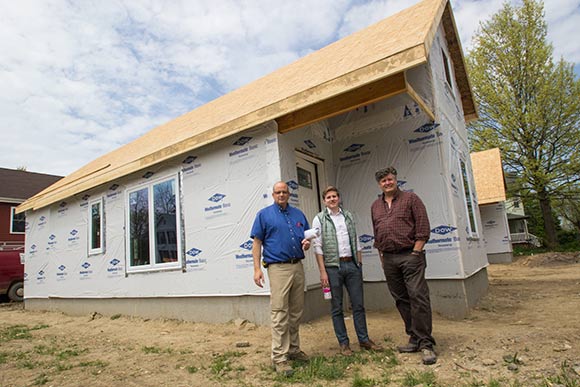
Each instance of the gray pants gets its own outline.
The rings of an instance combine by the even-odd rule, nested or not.
[[[431,348],[436,344],[432,334],[432,316],[428,286],[425,277],[426,261],[424,253],[417,256],[410,253],[394,254],[383,252],[384,262],[384,272],[390,292],[395,301],[398,310],[405,324],[405,329],[410,338],[408,342],[417,344],[418,349]]]

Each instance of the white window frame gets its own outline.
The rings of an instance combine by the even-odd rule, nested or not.
[[[12,206],[10,212],[10,234],[21,235],[25,234],[25,231],[21,232],[17,231],[14,231],[14,219],[16,208],[17,207]]]
[[[446,83],[452,91],[453,89],[453,73],[451,65],[451,60],[447,52],[446,53],[442,46],[441,50],[444,74],[443,73],[444,77]]]
[[[169,175],[134,186],[126,191],[125,200],[125,219],[126,225],[125,229],[126,251],[126,269],[127,273],[132,273],[168,270],[181,269],[183,258],[181,238],[182,229],[181,220],[181,208],[180,181],[178,173]],[[156,263],[155,244],[156,239],[155,230],[155,222],[151,220],[154,213],[154,208],[153,187],[158,184],[172,180],[175,182],[175,198],[177,257],[177,261],[173,262]],[[148,216],[149,222],[148,226],[149,238],[149,264],[136,266],[131,266],[131,248],[130,244],[131,240],[130,206],[129,201],[131,193],[144,189],[147,188],[148,196]]]
[[[104,201],[102,197],[88,202],[88,208],[88,254],[91,255],[101,254],[105,252],[105,237],[104,233],[105,227],[104,228],[105,220]],[[100,248],[92,248],[91,243],[92,245],[93,222],[92,221],[92,208],[94,204],[100,204]]]
[[[468,238],[474,240],[479,239],[479,235],[478,224],[476,214],[476,202],[474,196],[475,191],[472,183],[472,179],[467,168],[468,164],[461,156],[459,159],[459,169],[461,180],[462,195],[466,217],[466,222],[467,226],[466,230]],[[471,204],[471,215],[469,208],[469,204]],[[465,184],[467,181],[467,187]]]

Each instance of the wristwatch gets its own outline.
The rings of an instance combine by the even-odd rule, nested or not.
[[[410,253],[413,255],[417,255],[418,256],[422,254],[423,252],[423,250],[414,250]]]

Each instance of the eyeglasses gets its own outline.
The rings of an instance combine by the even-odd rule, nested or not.
[[[274,191],[274,194],[278,195],[281,194],[288,194],[288,191]]]

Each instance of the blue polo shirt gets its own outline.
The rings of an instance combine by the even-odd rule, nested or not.
[[[275,203],[260,210],[256,216],[251,232],[251,238],[255,237],[261,240],[264,248],[262,252],[263,260],[267,263],[284,262],[294,258],[304,258],[304,254],[301,242],[304,238],[304,231],[310,227],[304,214],[298,209],[287,205],[286,209],[282,210],[280,206]]]

